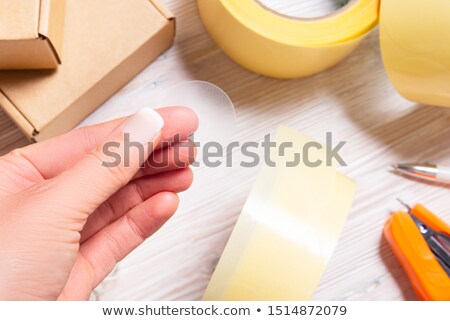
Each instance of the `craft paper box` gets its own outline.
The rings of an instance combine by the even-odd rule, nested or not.
[[[64,24],[65,6],[66,0],[0,0],[0,69],[49,69],[56,68],[61,61],[61,54]]]
[[[140,71],[172,44],[175,32],[175,22],[173,16],[154,0],[66,0],[66,11],[63,44],[63,63],[55,70],[0,71],[0,105],[31,140],[38,141],[66,132],[76,125],[124,85]]]

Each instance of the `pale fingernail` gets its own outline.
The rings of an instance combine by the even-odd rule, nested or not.
[[[125,124],[123,129],[124,133],[129,135],[129,141],[141,144],[146,145],[154,141],[155,139],[160,133],[164,125],[164,121],[160,114],[150,108],[143,108],[135,114],[128,119]]]

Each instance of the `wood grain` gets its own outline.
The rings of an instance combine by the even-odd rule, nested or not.
[[[194,0],[162,0],[177,16],[178,31],[175,45],[101,108],[94,120],[99,121],[114,117],[115,113],[107,113],[117,104],[123,104],[119,97],[143,86],[156,92],[181,81],[196,79],[212,82],[224,89],[235,103],[237,114],[237,132],[233,139],[239,141],[261,141],[268,132],[273,133],[279,124],[285,124],[321,141],[325,139],[325,132],[332,132],[336,141],[347,140],[343,153],[348,166],[341,170],[356,181],[358,186],[356,199],[338,246],[313,298],[319,300],[407,300],[416,299],[403,271],[382,237],[382,228],[390,212],[401,208],[394,198],[400,197],[408,203],[421,202],[450,222],[450,188],[411,180],[390,173],[389,165],[401,161],[428,161],[450,166],[450,108],[423,106],[407,101],[398,95],[387,78],[381,59],[377,30],[347,59],[332,69],[310,78],[285,81],[262,77],[246,71],[227,58],[215,45],[205,31],[200,21]],[[195,185],[182,195],[180,208],[174,218],[119,265],[113,272],[94,292],[94,298],[105,300],[195,300],[200,299],[258,172],[259,168],[241,168],[238,163],[244,157],[235,150],[233,168],[195,168]],[[24,139],[5,115],[0,114],[0,135],[3,151],[23,145]]]

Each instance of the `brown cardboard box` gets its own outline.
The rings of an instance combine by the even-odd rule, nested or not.
[[[55,70],[0,71],[0,105],[30,139],[38,141],[63,133],[71,129],[111,96],[173,43],[175,29],[173,16],[154,0],[67,0],[63,44],[63,64]]]
[[[65,0],[0,0],[0,69],[49,69],[56,68],[61,61],[61,54],[64,22],[65,6]]]

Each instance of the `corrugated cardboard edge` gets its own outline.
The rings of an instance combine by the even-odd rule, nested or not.
[[[161,4],[159,0],[149,0],[160,13],[168,20],[175,20],[173,13],[164,6]]]
[[[32,140],[33,135],[36,134],[34,127],[30,123],[18,109],[14,105],[4,93],[4,92],[0,90],[0,105],[6,113],[10,118],[23,133],[28,139]]]
[[[47,41],[57,61],[57,65],[61,63],[62,50],[64,27],[64,21],[66,4],[66,0],[41,0],[40,7],[39,23],[38,28],[38,33],[40,37]]]
[[[175,30],[174,20],[172,17],[159,31],[156,35],[147,41],[138,49],[76,101],[68,108],[61,113],[50,123],[39,132],[34,131],[32,138],[35,141],[41,141],[63,133],[71,129],[75,126],[107,100],[111,97],[111,92],[115,93],[146,67],[149,63],[155,59],[162,53],[171,46],[174,40]],[[113,78],[115,81],[108,81]],[[101,94],[108,91],[108,94]]]

